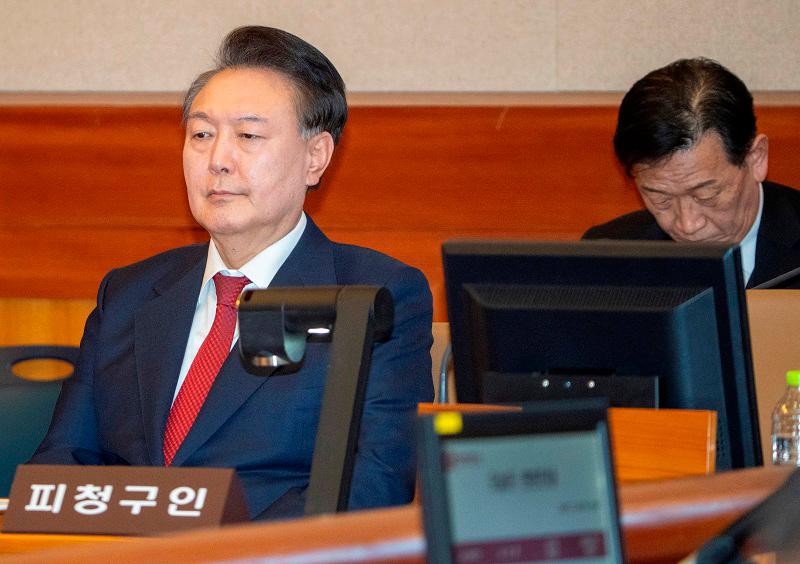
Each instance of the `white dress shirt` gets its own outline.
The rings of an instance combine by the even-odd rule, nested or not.
[[[763,190],[763,186],[759,183],[759,206],[757,215],[753,224],[745,237],[740,244],[740,249],[743,277],[746,286],[755,267],[755,260],[757,241],[757,237],[762,215],[764,198]]]
[[[306,215],[302,213],[296,226],[285,236],[259,253],[238,270],[232,270],[226,267],[213,240],[210,241],[206,265],[184,356],[173,398],[173,402],[185,379],[190,367],[202,344],[210,331],[216,313],[216,289],[212,278],[220,272],[228,276],[246,276],[251,282],[244,289],[267,288],[277,272],[291,253],[301,238],[307,223]],[[231,346],[237,341],[239,332],[238,321],[237,321]]]

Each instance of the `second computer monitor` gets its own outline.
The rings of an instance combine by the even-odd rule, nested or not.
[[[717,469],[754,466],[762,463],[743,284],[738,249],[714,245],[685,245],[668,242],[591,241],[567,242],[459,241],[445,243],[443,250],[446,287],[454,357],[457,399],[462,402],[516,402],[603,395],[614,405],[706,409],[718,411]]]

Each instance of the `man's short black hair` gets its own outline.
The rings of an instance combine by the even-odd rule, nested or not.
[[[192,103],[197,94],[215,74],[227,69],[238,68],[263,69],[278,72],[290,81],[294,88],[296,99],[295,104],[301,135],[306,139],[323,131],[329,132],[336,144],[340,139],[348,114],[344,82],[331,61],[316,48],[298,37],[283,30],[261,26],[244,26],[233,30],[225,38],[220,48],[215,67],[198,76],[187,91],[183,105],[183,122],[186,123]]]
[[[742,166],[756,135],[756,121],[751,93],[740,79],[716,61],[705,58],[679,60],[651,72],[634,84],[624,97],[619,110],[614,142],[616,155],[629,176],[634,165],[656,163],[681,150],[690,148],[708,131],[715,131],[722,141],[728,162],[737,166]]]

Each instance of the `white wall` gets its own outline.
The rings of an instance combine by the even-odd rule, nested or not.
[[[253,23],[285,28],[316,45],[334,61],[352,92],[455,91],[477,92],[624,91],[641,75],[678,57],[704,55],[716,58],[742,77],[752,90],[800,90],[800,1],[794,0],[208,0],[0,0],[0,91],[83,91],[144,92],[184,90],[194,75],[208,66],[223,34],[238,25]]]

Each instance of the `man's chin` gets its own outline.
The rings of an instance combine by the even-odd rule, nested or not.
[[[245,226],[240,222],[234,221],[230,221],[224,218],[214,218],[209,221],[197,221],[213,238],[224,237],[229,237],[239,235],[245,231]]]
[[[228,225],[224,226],[215,227],[212,229],[206,229],[212,237],[218,238],[235,237],[244,234],[244,230],[240,227],[234,226],[229,226]]]
[[[709,244],[732,245],[737,244],[728,239],[721,237],[681,237],[670,234],[670,236],[674,241],[679,243],[696,244],[706,243]]]

